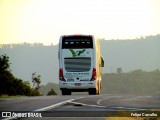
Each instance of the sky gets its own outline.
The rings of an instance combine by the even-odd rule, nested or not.
[[[57,44],[61,35],[76,34],[85,34],[94,35],[100,38],[111,39],[132,39],[144,36],[160,34],[160,0],[0,0],[0,44],[21,43],[25,42],[30,43],[39,42],[47,45],[51,44]]]

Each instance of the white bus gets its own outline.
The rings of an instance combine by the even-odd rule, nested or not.
[[[62,90],[62,95],[71,95],[71,92],[83,92],[88,91],[89,95],[93,95],[100,94],[101,86],[101,69],[104,65],[104,61],[101,55],[100,48],[100,43],[98,39],[91,35],[65,35],[60,37],[59,44],[58,59],[59,57],[59,85],[61,92]]]

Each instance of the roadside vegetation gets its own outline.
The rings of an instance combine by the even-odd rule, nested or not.
[[[112,113],[110,117],[106,117],[105,120],[160,120],[160,118],[158,117],[150,117],[148,116],[149,117],[144,116],[140,117],[139,115],[139,117],[133,116],[135,117],[131,116],[131,113],[134,111],[116,111]],[[137,113],[142,114],[141,111],[137,111]],[[142,111],[147,114],[149,112],[147,111]]]
[[[102,93],[107,94],[160,94],[160,74],[160,70],[158,69],[149,72],[141,70],[142,69],[139,69],[125,73],[121,71],[122,72],[113,73],[109,73],[103,74],[102,79]]]
[[[159,120],[159,118],[153,117],[106,117],[106,120]]]
[[[40,75],[36,75],[36,73],[33,73],[32,76],[33,87],[31,87],[30,83],[27,81],[25,81],[21,79],[17,78],[11,73],[10,66],[11,63],[9,61],[9,57],[6,55],[1,55],[0,58],[0,95],[1,97],[16,96],[38,96],[43,95],[39,92],[41,80],[40,79],[41,76]]]
[[[123,72],[122,67],[121,69],[117,69],[117,73],[106,73],[102,75],[102,89],[101,94],[160,94],[160,70],[158,69],[151,71],[144,71],[140,69],[135,70],[128,72]],[[21,79],[15,77],[12,73],[10,67],[11,63],[9,61],[9,57],[5,54],[0,56],[0,95],[1,97],[14,96],[33,96],[48,95],[52,95],[61,94],[61,92],[59,89],[58,84],[53,83],[49,83],[45,85],[41,85],[41,76],[39,75],[35,72],[31,75],[33,84],[31,85],[29,81],[25,81]]]
[[[56,95],[58,94],[54,91],[53,87],[47,94],[48,95]]]
[[[156,94],[160,95],[160,74],[160,70],[158,69],[151,71],[144,71],[140,69],[135,70],[128,72],[123,72],[122,67],[119,72],[119,68],[116,73],[106,73],[102,75],[102,87],[101,94],[147,94]],[[41,85],[40,88],[41,93],[43,93],[43,95],[47,95],[48,91],[50,91],[53,87],[57,94],[61,94],[58,84],[52,83],[51,82],[45,85]],[[80,94],[78,93],[77,93],[75,94]]]
[[[50,92],[54,94],[51,95],[58,95],[56,94],[60,95],[61,93],[60,88],[59,90],[59,85],[58,84],[49,82],[50,83],[48,83],[45,85],[41,85],[40,88],[40,92],[44,95],[50,95]],[[54,91],[55,92],[52,91],[53,89]]]

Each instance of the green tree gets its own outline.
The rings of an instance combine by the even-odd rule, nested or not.
[[[40,75],[36,75],[36,72],[34,72],[33,74],[32,72],[32,76],[33,88],[33,95],[40,96],[41,95],[39,91],[41,82],[41,78],[40,80],[41,76]]]
[[[9,57],[7,55],[4,55],[0,56],[0,95],[6,94],[7,95],[25,95],[29,96],[33,94],[33,91],[31,87],[30,86],[29,82],[24,81],[20,79],[14,77],[14,75],[10,72],[10,68]]]
[[[9,57],[6,55],[1,55],[0,58],[0,95],[3,94],[12,94],[13,91],[12,90],[13,81],[11,80],[15,79],[13,75],[11,74],[10,70],[9,66],[10,68]],[[8,87],[9,86],[11,87]]]
[[[30,96],[32,95],[32,91],[29,81],[23,81],[23,85],[24,93],[25,95]]]
[[[48,95],[56,95],[58,94],[54,91],[53,87],[47,94]]]
[[[6,54],[1,56],[0,57],[0,71],[1,73],[5,71],[9,71],[10,69],[9,70],[10,67],[9,58]]]

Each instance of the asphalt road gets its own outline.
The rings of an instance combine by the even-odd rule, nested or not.
[[[106,117],[111,116],[111,117],[116,115],[121,116],[130,115],[126,117],[130,117],[131,112],[136,113],[148,113],[146,114],[155,113],[159,118],[160,116],[160,95],[144,95],[118,94],[108,94],[104,95],[95,95],[91,96],[87,95],[83,95],[61,96],[48,96],[32,97],[14,98],[0,99],[0,109],[1,113],[4,112],[31,113],[40,113],[42,117],[41,119],[53,119],[53,118],[59,120],[66,119],[64,120],[71,119],[69,120],[76,119],[78,120],[84,118],[88,120],[92,119],[95,120],[106,120]],[[15,117],[17,116],[13,116],[13,118]],[[41,118],[36,118],[39,119]]]
[[[135,110],[144,109],[160,109],[160,95],[141,95],[125,94],[113,94],[111,95],[107,94],[109,95],[92,96],[85,98],[76,100],[76,102],[77,102],[89,105],[101,106],[107,108],[123,109],[127,110],[131,109]]]
[[[29,97],[13,98],[1,98],[0,101],[0,111],[33,111],[55,104],[68,100],[78,98],[81,96],[40,96],[38,97]]]

